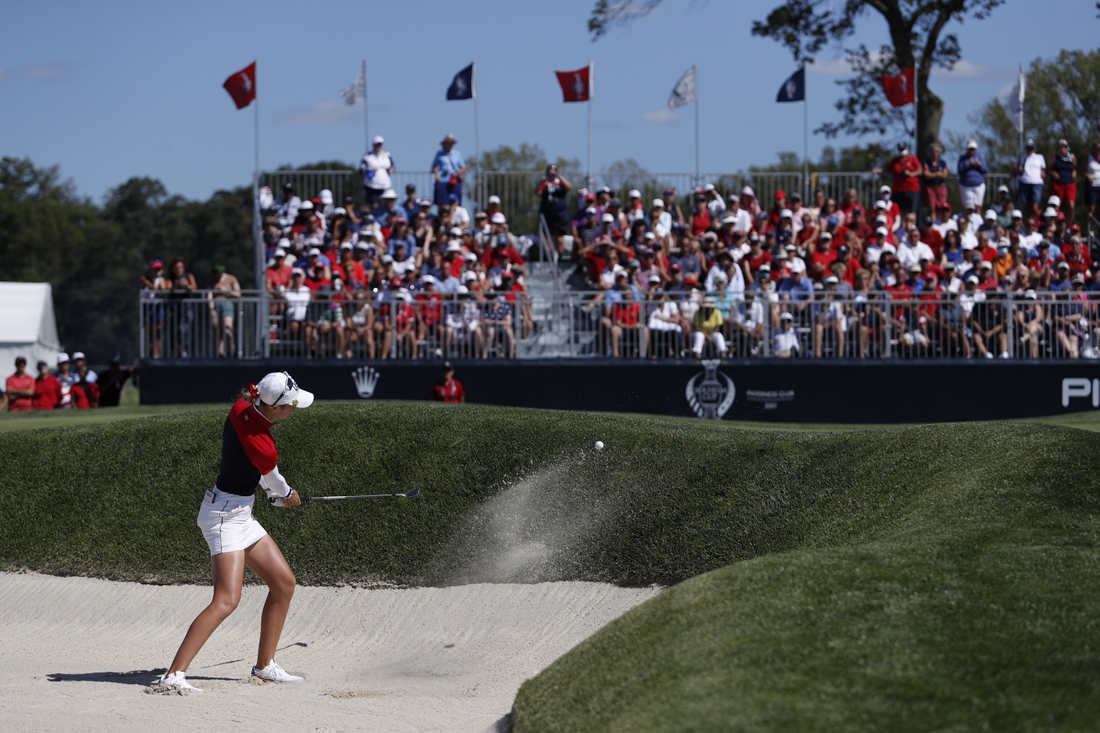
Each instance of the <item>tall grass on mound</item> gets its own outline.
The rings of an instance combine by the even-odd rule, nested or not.
[[[815,542],[719,569],[684,582],[616,620],[522,686],[513,709],[513,729],[518,733],[558,731],[1075,731],[1096,730],[1100,719],[1100,483],[1096,469],[1098,437],[1065,429],[1013,426],[946,426],[862,436],[870,452],[853,454],[849,469],[832,476],[831,487],[805,486],[805,492],[836,491],[838,485],[857,484],[865,491],[890,491],[895,481],[905,486],[905,500],[889,521],[874,523],[858,502],[850,506],[866,533],[828,544]],[[840,470],[843,459],[814,449],[816,441],[798,450]],[[851,519],[843,501],[829,506],[835,523]],[[804,466],[788,476],[795,485],[806,475]]]

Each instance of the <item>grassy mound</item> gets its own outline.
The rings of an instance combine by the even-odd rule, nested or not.
[[[846,485],[891,494],[904,484],[904,499],[892,499],[891,523],[869,515],[861,504],[832,503],[834,522],[879,520],[877,527],[827,547],[820,542],[719,569],[682,583],[602,629],[521,688],[513,712],[514,731],[584,731],[1093,730],[1100,715],[1100,551],[1100,481],[1096,472],[1097,436],[1060,429],[1016,426],[944,426],[862,437],[871,453],[853,453],[851,469],[812,486],[803,465],[788,475],[802,493],[834,492]],[[798,450],[829,462],[817,440]]]

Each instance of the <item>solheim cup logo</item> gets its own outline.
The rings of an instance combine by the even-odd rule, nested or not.
[[[373,368],[368,366],[362,366],[352,372],[351,375],[355,383],[359,398],[368,399],[372,397],[376,386],[380,376],[379,372]]]
[[[736,393],[735,385],[730,377],[717,371],[722,360],[702,360],[704,372],[693,376],[686,385],[686,396],[689,406],[698,417],[719,420],[728,412],[734,401]]]

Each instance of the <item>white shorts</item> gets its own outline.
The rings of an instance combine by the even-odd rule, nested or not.
[[[245,497],[220,491],[215,486],[215,490],[207,491],[198,514],[197,524],[209,546],[211,556],[229,552],[244,550],[252,546],[267,534],[252,514],[252,509],[255,499],[254,495]]]

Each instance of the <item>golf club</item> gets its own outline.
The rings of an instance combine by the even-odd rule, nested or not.
[[[331,501],[351,499],[395,498],[413,498],[419,494],[420,490],[417,486],[406,493],[392,493],[365,495],[325,496],[301,496],[301,501],[305,502],[310,501]]]

